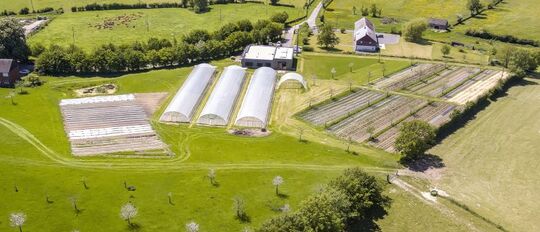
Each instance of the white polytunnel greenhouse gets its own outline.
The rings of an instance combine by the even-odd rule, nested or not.
[[[253,75],[245,95],[234,125],[246,127],[255,127],[262,128],[266,127],[270,110],[271,110],[272,99],[275,86],[277,73],[274,69],[266,67],[261,67],[256,70]]]
[[[302,88],[307,89],[307,84],[302,75],[293,72],[289,72],[282,76],[279,81],[277,85],[277,88]]]
[[[205,63],[196,65],[184,83],[165,110],[160,119],[161,121],[170,122],[190,122],[194,113],[201,101],[207,88],[211,82],[213,76],[216,69],[216,67]]]
[[[201,113],[198,122],[200,124],[224,126],[228,124],[230,116],[242,87],[242,86],[246,72],[245,68],[239,66],[233,65],[225,68]]]

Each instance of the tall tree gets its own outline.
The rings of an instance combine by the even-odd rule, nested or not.
[[[317,44],[326,48],[332,48],[336,45],[339,44],[340,39],[337,37],[331,25],[327,24],[324,24],[326,25],[322,26],[321,30],[317,37]]]
[[[472,16],[474,16],[480,13],[483,8],[484,7],[480,1],[481,0],[468,0],[467,5],[467,7],[471,13]]]
[[[427,25],[424,19],[416,19],[414,20],[409,22],[404,25],[402,31],[404,39],[409,42],[420,42],[422,39],[423,32],[427,29]]]
[[[400,129],[398,137],[396,138],[395,145],[396,150],[400,152],[403,155],[404,161],[411,161],[416,159],[423,155],[430,148],[434,141],[436,136],[435,129],[431,125],[426,122],[418,120],[414,120],[412,121],[403,123]]]
[[[329,183],[329,187],[337,190],[345,194],[351,203],[347,216],[347,225],[364,224],[362,225],[372,224],[376,220],[381,218],[386,215],[385,208],[390,205],[390,198],[383,195],[383,189],[374,177],[369,175],[360,169],[358,168],[351,168],[344,171],[342,175],[333,180]]]
[[[26,61],[30,54],[30,50],[26,43],[25,35],[24,34],[24,30],[20,24],[19,24],[18,20],[12,17],[5,17],[0,19],[0,58],[5,58]]]

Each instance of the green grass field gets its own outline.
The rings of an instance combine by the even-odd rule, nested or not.
[[[186,33],[195,28],[202,28],[212,31],[217,29],[222,25],[229,22],[235,22],[242,19],[249,19],[253,21],[260,19],[267,19],[276,12],[287,12],[292,19],[301,16],[306,13],[300,8],[273,6],[267,6],[262,4],[248,3],[243,4],[213,5],[211,11],[203,14],[197,14],[187,9],[170,8],[166,9],[124,10],[82,12],[59,15],[44,29],[29,39],[30,43],[40,43],[47,46],[51,44],[68,45],[74,42],[79,46],[86,49],[92,49],[102,44],[108,43],[125,44],[135,41],[146,40],[151,37],[174,39],[173,37],[178,39]],[[110,28],[97,28],[96,25],[103,24],[103,21],[126,15],[136,17],[126,25],[122,24]]]
[[[527,79],[510,89],[507,96],[500,98],[478,114],[475,119],[451,135],[430,152],[443,158],[446,167],[442,171],[443,175],[442,179],[433,183],[455,198],[489,219],[497,222],[510,231],[540,231],[536,213],[540,210],[540,204],[535,199],[537,194],[540,190],[540,180],[537,175],[539,164],[538,152],[540,148],[540,122],[538,118],[540,111],[539,105],[533,103],[540,100],[540,79]]]
[[[352,149],[360,154],[355,155],[345,152],[343,144],[316,132],[306,133],[307,143],[299,142],[295,134],[295,128],[285,122],[274,121],[270,128],[273,134],[264,138],[242,138],[227,134],[223,128],[193,127],[166,125],[153,122],[154,126],[164,141],[170,145],[176,156],[169,159],[75,158],[70,155],[69,147],[62,124],[58,103],[60,99],[73,97],[73,89],[105,83],[116,83],[119,87],[119,93],[151,92],[164,91],[174,94],[192,68],[180,68],[125,75],[114,78],[95,77],[83,78],[74,77],[58,78],[43,77],[48,82],[40,88],[27,88],[29,95],[17,95],[14,100],[18,105],[11,105],[10,99],[0,99],[0,177],[0,196],[5,200],[0,209],[0,231],[11,231],[7,217],[11,212],[22,211],[29,215],[24,231],[69,231],[76,229],[83,231],[127,231],[126,223],[119,218],[119,208],[123,204],[131,200],[139,209],[139,216],[134,220],[140,227],[140,231],[182,231],[186,222],[194,220],[201,225],[201,231],[219,231],[226,227],[228,231],[239,231],[245,227],[256,228],[263,220],[278,214],[270,209],[287,203],[294,209],[303,198],[316,191],[345,167],[358,166],[384,180],[384,174],[397,169],[396,156],[355,144]],[[436,213],[437,211],[396,188],[390,188],[387,193],[395,200],[388,217],[377,223],[385,230],[396,231],[405,228],[412,230],[423,230],[429,228],[465,230],[454,221]],[[239,195],[245,199],[250,222],[242,223],[234,219],[231,199]],[[275,197],[271,180],[276,174],[285,177],[285,185],[280,189],[288,196],[284,198]],[[376,65],[369,59],[353,58],[359,62],[354,73],[364,73],[370,65]],[[209,168],[216,168],[219,187],[212,187],[205,176]],[[419,215],[409,213],[419,208],[425,209],[420,216],[431,220],[413,222]],[[76,215],[69,201],[75,197],[82,212]],[[135,192],[125,191],[123,181],[138,188]],[[174,205],[168,205],[167,196],[168,192],[172,193]],[[219,61],[213,64],[223,67],[231,61]],[[320,62],[331,61],[333,57],[319,57]],[[0,96],[6,96],[10,89],[0,89]],[[82,178],[89,184],[89,190],[82,187]],[[406,64],[395,62],[396,67]],[[288,93],[295,95],[302,95],[307,93]],[[47,203],[46,196],[53,202]]]
[[[62,7],[65,9],[66,13],[69,13],[72,6],[83,6],[89,4],[96,3],[100,4],[107,3],[123,3],[127,4],[142,3],[159,3],[163,2],[167,3],[176,1],[170,0],[79,0],[75,1],[71,0],[16,0],[10,0],[10,4],[4,4],[0,5],[0,10],[11,10],[17,12],[23,7],[27,7],[31,9],[32,5],[31,4],[33,1],[34,9],[39,9],[47,7],[52,7],[56,9]],[[284,0],[279,3],[284,4],[294,5],[297,7],[302,7],[306,2],[302,0]]]
[[[331,71],[334,67],[336,71],[334,78],[344,82],[352,81],[356,84],[366,84],[368,81],[369,73],[371,72],[370,82],[371,81],[382,77],[383,65],[385,69],[385,75],[401,70],[409,66],[410,62],[406,61],[390,60],[384,60],[381,64],[376,57],[368,58],[350,55],[330,54],[306,53],[303,56],[303,70],[302,74],[309,79],[315,75],[317,79],[332,79],[332,75]],[[353,63],[352,72],[350,72],[349,64]]]

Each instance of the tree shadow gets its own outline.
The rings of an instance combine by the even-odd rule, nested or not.
[[[138,223],[132,223],[127,226],[127,230],[132,231],[133,231],[137,232],[142,230],[142,226]]]
[[[240,215],[236,215],[235,219],[236,218],[238,220],[242,223],[250,223],[251,221],[251,217],[245,213],[244,213]]]
[[[366,232],[381,231],[381,227],[375,222],[382,219],[388,215],[388,212],[385,207],[390,207],[392,200],[388,197],[384,197],[384,203],[381,205],[376,205],[365,212],[366,217],[356,220],[349,221],[349,225],[346,231],[349,232]]]
[[[284,193],[279,193],[278,192],[277,197],[281,199],[285,199],[289,198],[289,195],[288,195]]]
[[[212,186],[217,188],[220,187],[220,183],[217,181],[213,181],[211,184]]]
[[[402,159],[400,162],[406,167],[413,171],[418,172],[423,172],[431,168],[441,168],[445,167],[445,165],[442,159],[438,156],[431,154],[426,154],[421,157],[417,159],[413,160],[408,160]]]
[[[342,50],[334,47],[318,47],[321,49],[328,52],[342,52]]]

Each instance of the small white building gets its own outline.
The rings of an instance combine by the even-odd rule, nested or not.
[[[355,47],[355,51],[364,52],[376,52],[379,48],[379,44],[377,35],[373,23],[364,17],[356,22],[355,21],[354,37]]]
[[[294,70],[294,51],[292,47],[280,47],[261,45],[250,45],[243,51],[241,63],[243,67],[252,68],[269,67],[278,70]]]

